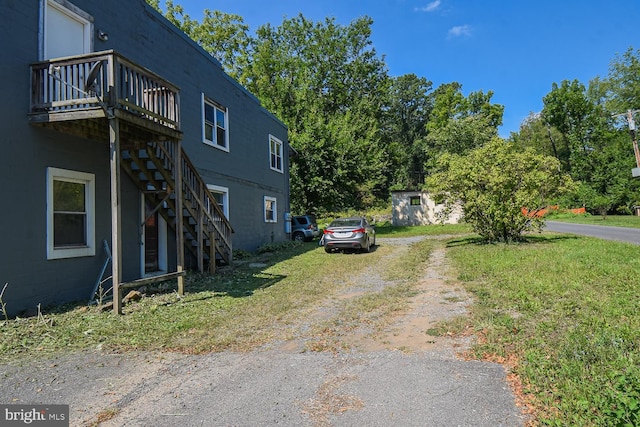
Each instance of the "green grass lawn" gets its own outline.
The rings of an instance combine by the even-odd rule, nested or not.
[[[535,400],[539,424],[596,426],[607,425],[640,425],[640,292],[637,285],[640,272],[640,246],[588,238],[545,233],[541,236],[531,238],[529,243],[514,245],[479,245],[472,237],[449,241],[449,255],[457,267],[460,278],[477,298],[473,311],[472,325],[482,338],[473,351],[480,358],[495,355],[506,358],[515,355],[518,361],[515,371],[523,381],[526,393]]]
[[[471,233],[472,230],[470,225],[466,224],[445,224],[441,225],[411,226],[400,226],[396,227],[389,225],[384,225],[376,226],[376,235],[380,237],[409,237],[423,235],[451,235]]]
[[[303,244],[279,245],[278,251],[259,254],[230,269],[222,269],[214,276],[191,274],[186,277],[185,296],[180,296],[174,291],[151,293],[140,301],[125,305],[122,316],[115,315],[110,311],[101,311],[97,306],[71,305],[44,311],[43,316],[31,318],[0,321],[0,363],[18,358],[46,356],[61,351],[100,348],[116,351],[139,350],[164,350],[201,353],[228,349],[242,351],[250,350],[269,341],[287,338],[287,326],[302,318],[319,302],[345,287],[354,286],[354,277],[379,262],[392,249],[382,246],[365,256],[344,255],[330,256],[315,241]],[[390,279],[410,283],[430,252],[429,242],[423,242],[411,256],[401,257],[385,264],[386,273],[395,276]],[[366,301],[363,317],[377,305],[375,317],[383,317],[389,313],[402,309],[412,289],[406,288],[400,292],[393,292]],[[358,311],[357,304],[350,309],[352,313]]]

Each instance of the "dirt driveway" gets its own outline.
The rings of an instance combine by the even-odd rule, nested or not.
[[[334,338],[348,344],[349,350],[307,351],[313,326],[330,319],[342,301],[378,291],[392,285],[381,278],[384,262],[375,267],[374,272],[354,282],[359,284],[328,299],[309,316],[292,327],[290,340],[271,342],[259,349],[248,353],[223,352],[197,356],[172,353],[137,353],[113,354],[101,351],[85,352],[37,362],[24,362],[1,366],[2,403],[51,404],[70,404],[72,426],[268,426],[272,425],[301,426],[522,426],[525,420],[506,381],[506,370],[499,364],[464,360],[457,355],[466,349],[472,338],[460,339],[433,336],[427,333],[438,321],[464,314],[470,298],[456,283],[447,261],[443,243],[433,252],[409,311],[389,325],[382,333],[372,334],[365,326]],[[387,239],[378,239],[378,244],[393,247],[388,257],[402,256],[418,238]]]

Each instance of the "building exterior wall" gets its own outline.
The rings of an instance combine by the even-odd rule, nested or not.
[[[42,0],[0,2],[0,40],[12,40],[0,48],[0,86],[4,95],[0,107],[0,200],[0,288],[8,283],[3,299],[10,314],[16,314],[26,309],[71,301],[88,300],[106,257],[101,241],[106,240],[111,247],[111,226],[109,148],[106,144],[30,125],[28,120],[30,85],[29,64],[41,60],[40,24]],[[262,107],[255,98],[223,72],[218,62],[185,36],[142,0],[70,0],[69,2],[93,17],[94,51],[112,49],[170,81],[181,89],[181,129],[184,134],[183,147],[207,184],[229,188],[229,219],[235,231],[233,241],[234,249],[253,250],[263,243],[286,239],[283,217],[289,208],[288,159],[283,155],[283,172],[274,172],[269,166],[269,134],[283,141],[285,154],[287,150],[287,128]],[[47,259],[47,169],[51,167],[89,173],[95,175],[95,255],[55,260]],[[140,192],[126,174],[122,173],[121,207],[122,217],[123,281],[140,278],[141,264]],[[202,93],[228,109],[229,152],[202,143]],[[277,223],[264,222],[264,195],[277,198]],[[168,268],[173,271],[176,265],[175,233],[168,229]],[[109,34],[106,41],[99,40],[95,35],[99,31]]]
[[[459,222],[462,218],[463,211],[459,208],[456,208],[447,219],[442,219],[438,217],[443,212],[444,206],[440,204],[436,204],[427,192],[415,191],[397,191],[392,193],[392,224],[395,226],[409,226],[439,224],[454,224]]]
[[[275,136],[287,146],[287,128],[276,118],[262,107],[256,98],[224,72],[218,62],[142,0],[118,0],[122,8],[114,7],[113,1],[73,0],[75,5],[93,15],[95,29],[108,34],[108,41],[95,40],[94,50],[113,49],[139,64],[153,71],[180,87],[181,129],[185,135],[181,144],[207,184],[229,188],[229,219],[234,229],[233,245],[234,249],[254,250],[262,244],[285,239],[284,214],[289,211],[289,171],[288,157],[283,155],[283,174],[270,169],[269,135]],[[202,95],[228,109],[229,152],[202,143]],[[263,196],[276,197],[278,210],[277,223],[265,223],[263,217]]]

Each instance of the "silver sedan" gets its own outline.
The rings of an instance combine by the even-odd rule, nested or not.
[[[325,251],[329,253],[336,250],[345,249],[361,250],[366,252],[370,252],[371,248],[376,245],[375,230],[364,217],[351,217],[349,218],[339,218],[331,222],[324,232],[323,240]]]

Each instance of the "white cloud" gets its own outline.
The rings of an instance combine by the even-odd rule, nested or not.
[[[451,28],[448,32],[449,37],[471,36],[472,32],[472,30],[471,26],[467,25],[463,25],[459,26],[455,26]]]
[[[424,12],[432,12],[439,8],[441,4],[441,0],[435,0],[423,7],[419,7],[415,8],[415,11]]]

